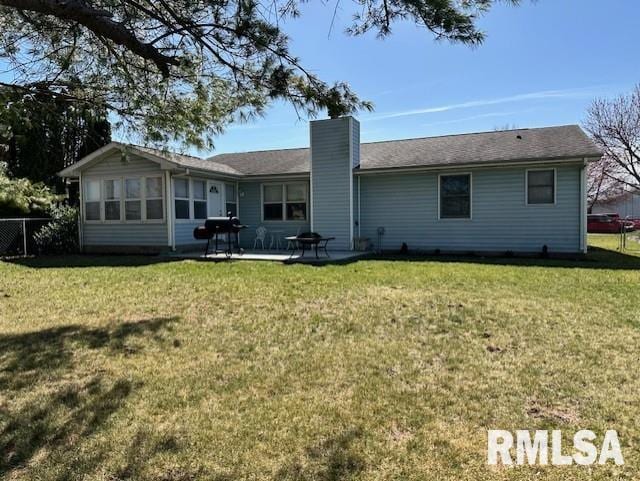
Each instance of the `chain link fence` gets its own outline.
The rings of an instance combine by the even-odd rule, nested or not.
[[[27,256],[37,253],[34,235],[38,231],[52,219],[46,218],[13,218],[9,219],[0,219],[0,257],[21,256]]]
[[[627,232],[626,230],[620,234],[618,247],[620,251],[624,251],[631,252],[640,253],[640,230],[631,231]]]

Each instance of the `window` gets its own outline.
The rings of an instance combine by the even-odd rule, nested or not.
[[[267,184],[263,185],[263,220],[267,221],[272,220],[303,221],[307,219],[307,208],[308,186],[306,183],[288,183],[286,184]]]
[[[104,216],[105,220],[121,220],[120,209],[121,187],[121,181],[118,179],[109,179],[104,181]]]
[[[225,184],[225,202],[226,200],[225,209],[225,214],[230,213],[231,216],[237,216],[236,191],[236,184]]]
[[[306,220],[306,213],[307,209],[306,198],[306,184],[302,183],[295,184],[285,184],[286,194],[286,220]]]
[[[190,203],[189,196],[189,180],[181,178],[174,179],[175,213],[176,219],[190,219],[189,204]]]
[[[207,219],[207,195],[206,182],[201,180],[192,180],[193,192],[193,205],[194,219]]]
[[[130,178],[125,180],[125,220],[129,221],[142,219],[141,189],[141,178]]]
[[[85,208],[84,217],[85,221],[112,221],[143,222],[149,220],[164,220],[163,203],[163,190],[162,177],[129,177],[131,178],[107,179],[83,179]]]
[[[459,175],[441,175],[439,179],[440,205],[440,219],[467,219],[471,218],[471,174],[461,174]]]
[[[162,220],[164,216],[163,207],[163,195],[162,178],[160,177],[145,178],[145,192],[146,214],[146,220]]]
[[[263,185],[263,218],[265,221],[274,220],[283,220],[283,185],[281,184]]]
[[[101,205],[100,184],[100,180],[87,180],[84,182],[85,188],[84,196],[85,208],[85,220],[90,221],[97,221],[101,220],[100,205]]]
[[[527,178],[527,204],[555,204],[555,169],[548,169],[546,170],[529,170],[526,172]]]

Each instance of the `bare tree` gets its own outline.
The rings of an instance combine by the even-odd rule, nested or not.
[[[609,184],[602,179],[606,178],[620,185],[635,190],[640,189],[640,84],[638,84],[631,93],[619,96],[613,99],[595,99],[587,111],[587,119],[584,125],[586,129],[603,152],[603,159],[591,167],[595,184],[592,186],[596,192],[602,192],[602,188]]]
[[[590,214],[596,202],[609,199],[623,193],[624,191],[624,185],[608,175],[608,172],[615,168],[613,160],[607,157],[603,157],[600,161],[590,163],[587,168],[587,199],[588,211]]]

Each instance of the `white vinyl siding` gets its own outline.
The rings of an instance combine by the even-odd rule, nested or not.
[[[82,176],[84,209],[83,232],[83,245],[88,247],[133,246],[144,246],[167,247],[167,234],[164,185],[162,181],[162,172],[156,163],[133,154],[124,163],[121,154],[116,153],[85,169]],[[152,218],[149,214],[151,209],[147,209],[147,219],[145,220],[145,203],[141,205],[142,220],[126,220],[126,191],[123,186],[121,198],[121,216],[119,221],[105,221],[103,216],[102,183],[106,179],[140,179],[143,185],[147,182],[156,185],[154,197],[147,196],[148,201],[156,203],[153,209],[157,218]],[[94,219],[90,212],[97,212],[98,216]],[[144,198],[144,188],[142,192]]]
[[[312,229],[323,236],[336,238],[328,244],[329,249],[342,250],[352,249],[353,215],[351,208],[352,200],[352,166],[358,162],[355,156],[357,150],[353,144],[355,126],[358,122],[348,116],[343,118],[314,121],[311,125],[311,181],[312,203]]]
[[[472,170],[472,218],[462,222],[446,222],[438,219],[438,173],[419,173],[367,175],[360,175],[361,235],[370,239],[373,244],[377,245],[377,227],[385,227],[385,233],[382,239],[382,248],[386,250],[398,250],[405,241],[411,250],[474,251],[507,252],[540,252],[543,245],[547,245],[549,252],[580,252],[581,233],[580,220],[581,203],[580,190],[580,164],[556,166],[556,203],[543,209],[533,209],[526,204],[526,168],[510,167]]]

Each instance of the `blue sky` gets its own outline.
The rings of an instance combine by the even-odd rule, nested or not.
[[[481,26],[489,33],[486,42],[477,49],[435,41],[429,33],[409,24],[397,24],[391,37],[381,41],[373,35],[356,38],[346,36],[342,31],[349,22],[353,4],[343,0],[333,31],[328,35],[335,1],[331,0],[324,7],[321,2],[311,2],[303,7],[303,16],[284,26],[292,40],[292,51],[301,58],[303,64],[326,81],[346,80],[361,97],[375,102],[375,113],[359,113],[362,141],[371,141],[489,130],[502,126],[532,127],[582,122],[586,108],[594,97],[617,95],[629,90],[640,81],[640,64],[637,60],[638,39],[637,34],[640,3],[636,0],[602,2],[598,0],[541,0],[531,3],[526,0],[520,8],[500,5],[481,20]],[[217,139],[215,153],[308,146],[308,119],[298,119],[292,107],[278,103],[270,109],[265,117],[246,125],[235,125]]]
[[[347,81],[360,97],[375,103],[375,112],[355,115],[361,122],[362,142],[491,130],[504,127],[534,127],[582,122],[589,103],[596,97],[610,97],[629,91],[640,79],[640,65],[638,61],[640,2],[636,0],[524,0],[519,8],[500,4],[479,21],[488,36],[486,42],[477,48],[435,41],[430,33],[409,23],[396,24],[392,35],[382,41],[372,34],[361,37],[349,37],[344,32],[356,4],[348,0],[341,0],[333,30],[329,32],[336,0],[303,3],[301,17],[282,26],[291,37],[291,49],[305,67],[327,82]],[[233,125],[216,139],[216,152],[190,152],[204,157],[216,153],[308,146],[308,119],[299,119],[293,108],[279,102],[270,108],[265,116],[249,124]],[[139,141],[115,131],[115,140]]]

